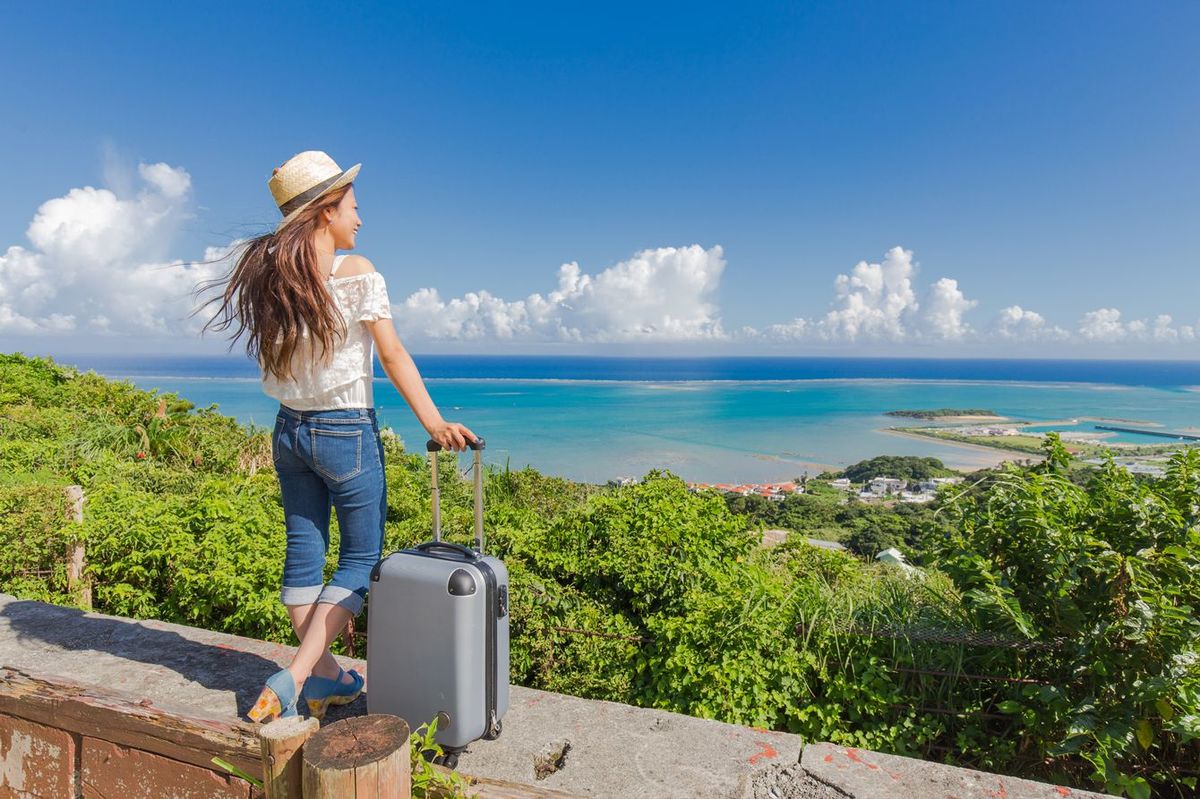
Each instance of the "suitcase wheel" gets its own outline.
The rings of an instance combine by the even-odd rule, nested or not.
[[[459,755],[459,751],[445,752],[440,758],[437,758],[439,764],[451,770],[457,769]]]

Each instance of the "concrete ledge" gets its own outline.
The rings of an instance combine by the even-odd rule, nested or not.
[[[803,741],[798,736],[737,726],[672,713],[515,687],[502,736],[494,742],[477,741],[460,757],[459,766],[466,772],[529,782],[536,782],[539,771],[544,774],[540,783],[584,796],[611,797],[659,796],[752,797],[752,778],[772,764],[797,765]]]
[[[801,765],[807,774],[849,796],[874,799],[1117,799],[1106,795],[1033,781],[948,766],[921,760],[821,743],[805,747]]]
[[[757,730],[665,712],[587,700],[514,686],[502,736],[494,742],[476,741],[459,759],[460,771],[482,780],[476,788],[483,797],[572,795],[625,797],[649,795],[728,797],[751,797],[753,778],[772,764],[797,765],[802,742],[798,736]],[[239,740],[246,750],[241,756],[222,743],[224,756],[241,766],[258,755],[254,726],[241,720],[267,677],[288,661],[295,650],[289,647],[163,622],[122,619],[0,595],[0,665],[49,681],[75,685],[88,694],[116,697],[144,713],[194,719],[229,731],[222,741]],[[366,699],[329,711],[328,721],[366,712]],[[366,662],[342,658],[342,665],[366,672]]]

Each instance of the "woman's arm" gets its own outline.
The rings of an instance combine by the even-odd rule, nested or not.
[[[466,449],[468,441],[474,441],[476,437],[465,425],[445,421],[432,400],[413,360],[398,338],[391,319],[380,319],[367,323],[375,343],[377,354],[386,374],[413,411],[419,421],[433,439],[445,448],[460,451]]]

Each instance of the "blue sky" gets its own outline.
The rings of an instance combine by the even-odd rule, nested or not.
[[[357,245],[387,278],[398,326],[412,350],[436,352],[592,352],[1143,356],[1185,358],[1199,356],[1200,82],[1200,3],[914,3],[256,5],[38,4],[9,17],[3,66],[5,188],[0,201],[0,349],[107,352],[215,349],[182,320],[182,288],[207,273],[186,264],[278,219],[265,184],[272,168],[300,149],[324,149],[343,165],[365,164],[355,188],[365,224]]]

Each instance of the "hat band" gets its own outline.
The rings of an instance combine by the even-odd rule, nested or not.
[[[342,172],[313,186],[292,198],[278,208],[285,217],[307,203],[317,198],[337,182],[346,172]]]

